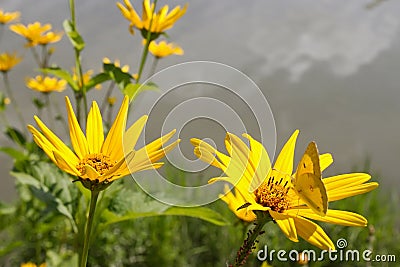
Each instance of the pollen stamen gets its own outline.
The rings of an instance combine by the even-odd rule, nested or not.
[[[83,174],[84,172],[85,174],[85,170],[84,166],[87,165],[91,166],[94,169],[101,175],[105,174],[108,170],[112,168],[116,163],[114,160],[114,162],[110,160],[110,157],[99,153],[95,153],[97,154],[90,154],[86,156],[82,159],[80,161],[77,165],[76,167],[79,172]]]
[[[270,207],[273,211],[280,212],[287,210],[289,206],[288,195],[289,188],[287,187],[288,181],[286,181],[284,185],[282,185],[283,179],[282,177],[279,181],[275,181],[275,178],[272,176],[258,188],[255,192],[256,202],[265,207]]]

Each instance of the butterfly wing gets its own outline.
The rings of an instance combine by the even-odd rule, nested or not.
[[[297,167],[297,170],[293,182],[295,191],[297,192],[299,196],[307,205],[310,208],[316,213],[322,216],[325,216],[327,211],[328,205],[328,200],[326,190],[324,185],[322,181],[318,150],[315,142],[311,142],[308,146]]]

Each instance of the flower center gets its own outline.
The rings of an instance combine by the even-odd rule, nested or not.
[[[85,173],[85,169],[84,166],[87,165],[91,166],[94,169],[101,175],[105,174],[106,172],[114,166],[116,162],[111,161],[109,156],[108,156],[101,154],[88,154],[82,159],[80,161],[76,166],[77,170],[81,173]]]
[[[288,195],[289,187],[287,187],[288,182],[287,180],[283,186],[282,184],[283,178],[276,182],[274,177],[270,177],[270,178],[258,187],[255,192],[256,202],[265,207],[270,207],[272,211],[281,212],[288,209],[289,205]]]

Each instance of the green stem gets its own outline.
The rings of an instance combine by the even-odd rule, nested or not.
[[[79,266],[82,267],[86,267],[88,255],[90,238],[93,222],[97,201],[99,195],[99,191],[91,191],[91,196],[89,212],[88,217],[86,224],[84,238],[84,242],[83,247],[80,264]]]
[[[106,107],[107,107],[108,103],[108,98],[110,97],[113,90],[115,86],[115,82],[111,82],[106,92],[106,94],[103,99],[100,109],[103,113],[104,112]]]
[[[88,113],[87,104],[86,89],[84,83],[83,75],[80,57],[80,50],[76,47],[74,47],[75,63],[75,71],[77,76],[78,84],[80,84],[81,89],[79,92],[75,92],[75,97],[77,100],[77,104],[78,122],[81,123],[80,118],[80,116],[78,112],[78,106],[80,112],[80,100],[82,99],[84,106],[84,110],[85,118],[86,118]],[[75,5],[74,0],[70,0],[69,2],[70,6],[71,20],[71,26],[73,31],[76,31],[76,22],[75,9]]]
[[[157,65],[159,61],[159,57],[154,57],[154,58],[150,71],[149,78],[155,74]]]
[[[3,72],[3,79],[6,91],[10,99],[19,120],[21,124],[23,133],[27,134],[26,133],[26,124],[21,111],[13,94],[11,89],[8,77],[7,72]]]
[[[138,84],[142,74],[146,61],[148,55],[150,42],[152,41],[151,38],[151,33],[152,35],[151,29],[153,21],[154,13],[157,4],[157,0],[154,0],[154,8],[152,11],[152,16],[149,25],[149,29],[147,30],[146,43],[143,50],[142,54],[139,68],[138,75],[136,82]]]
[[[253,229],[249,230],[247,237],[244,241],[244,242],[240,249],[238,250],[234,264],[230,265],[230,267],[237,267],[242,266],[245,264],[248,257],[255,246],[254,245],[258,237],[259,236],[263,233],[262,230],[263,227],[267,222],[272,221],[272,217],[270,216],[268,212],[255,211],[255,212],[257,216],[257,220]]]
[[[34,59],[36,63],[39,67],[40,68],[42,64],[41,65],[41,61],[39,55],[36,50],[35,47],[31,47],[31,49],[30,49],[34,58]]]

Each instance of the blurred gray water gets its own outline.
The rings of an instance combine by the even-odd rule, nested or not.
[[[196,60],[208,60],[224,63],[242,71],[256,82],[269,102],[274,115],[277,129],[277,148],[280,149],[283,143],[295,129],[300,129],[296,158],[300,156],[309,140],[317,140],[320,152],[331,152],[336,160],[326,175],[350,172],[355,168],[361,169],[367,159],[371,160],[371,166],[374,177],[385,189],[396,188],[400,146],[399,125],[400,105],[400,2],[393,0],[385,1],[373,8],[366,8],[370,1],[294,1],[260,1],[221,0],[217,1],[192,1],[185,16],[168,33],[172,40],[184,48],[186,54],[182,57],[174,56],[160,62],[159,69],[178,63]],[[116,59],[136,70],[142,50],[139,35],[131,36],[128,32],[128,23],[120,14],[114,1],[98,0],[94,1],[76,1],[78,27],[86,42],[83,58],[84,69],[100,70],[103,56]],[[24,39],[5,30],[0,41],[0,51],[17,51],[24,56],[24,61],[10,73],[13,89],[23,110],[27,122],[32,124],[35,111],[30,100],[35,94],[24,86],[25,77],[36,75],[32,70],[35,66],[30,51],[23,48]],[[69,16],[68,1],[51,0],[24,1],[20,0],[1,0],[0,7],[7,11],[21,10],[23,24],[38,21],[52,24],[55,30],[62,30],[62,21]],[[7,174],[13,163],[1,153],[1,200],[11,200],[14,196],[14,181]],[[65,35],[58,45],[52,60],[66,69],[73,65],[73,52]],[[204,132],[213,137],[213,127],[203,130],[189,129],[180,137],[205,136]],[[159,1],[160,4],[183,5],[185,1]],[[59,101],[61,109],[65,110],[61,94],[52,98]],[[3,135],[0,139],[0,145],[8,145]],[[10,109],[8,115],[11,120],[16,120]],[[135,6],[140,7],[140,1],[131,1]],[[188,140],[183,140],[181,146],[188,146]]]

